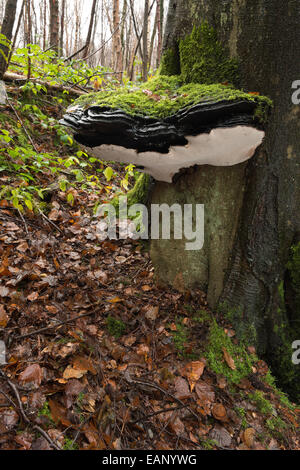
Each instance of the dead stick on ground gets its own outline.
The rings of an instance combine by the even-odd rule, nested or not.
[[[16,340],[20,340],[37,335],[41,333],[55,329],[60,327],[69,323],[71,323],[79,319],[91,316],[98,312],[93,312],[87,313],[67,320],[63,322],[59,322],[58,324],[42,328],[31,333],[26,334],[15,338]]]
[[[200,419],[198,415],[182,401],[178,398],[177,398],[172,394],[166,390],[154,383],[149,382],[145,382],[137,379],[131,379],[130,374],[125,372],[125,374],[124,375],[128,383],[141,385],[144,386],[156,389],[157,390],[170,397],[179,404],[185,408],[199,421],[200,421]]]
[[[39,432],[48,442],[55,450],[60,450],[62,449],[53,442],[53,441],[45,431],[39,426],[34,423],[31,422],[24,411],[20,396],[17,387],[13,384],[2,370],[0,370],[0,376],[5,380],[12,390],[13,391],[18,403],[18,407],[23,419],[27,425],[31,426],[33,430],[35,430]]]

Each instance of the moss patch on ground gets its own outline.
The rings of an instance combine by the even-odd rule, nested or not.
[[[184,84],[182,77],[172,76],[158,76],[137,87],[124,87],[114,91],[110,90],[89,94],[78,99],[75,104],[85,109],[91,106],[98,106],[111,109],[119,109],[132,116],[145,116],[162,119],[172,116],[182,109],[188,109],[197,104],[219,102],[224,101],[233,102],[239,100],[244,100],[257,103],[260,115],[264,115],[263,110],[272,105],[272,102],[267,97],[254,95],[236,89],[231,86],[220,84],[208,85],[196,83]]]
[[[210,368],[217,374],[226,377],[230,383],[239,384],[242,379],[248,376],[252,373],[252,365],[257,361],[257,357],[255,355],[251,355],[246,351],[246,347],[242,344],[234,344],[231,339],[226,334],[223,328],[220,327],[214,319],[210,328],[210,332],[207,351],[206,352],[206,356]],[[233,366],[231,369],[225,359],[226,352],[231,357],[234,362]]]

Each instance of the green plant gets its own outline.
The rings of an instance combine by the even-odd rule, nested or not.
[[[124,322],[115,318],[111,316],[109,316],[106,321],[106,324],[109,334],[117,339],[124,335],[126,330],[126,326]]]
[[[244,345],[242,344],[234,344],[221,327],[219,327],[215,319],[214,319],[211,325],[206,353],[207,360],[210,368],[217,374],[225,376],[231,383],[236,384],[240,383],[241,380],[249,375],[252,371],[252,365],[256,362],[256,357],[248,354]],[[224,350],[234,360],[234,367],[230,368],[224,357]]]
[[[263,414],[265,415],[269,415],[273,414],[274,410],[274,409],[270,401],[266,399],[263,392],[259,391],[255,391],[255,392],[248,395],[249,399],[256,405],[258,410]]]
[[[186,348],[189,336],[188,328],[184,325],[182,319],[177,318],[176,321],[175,326],[176,324],[176,330],[171,330],[171,332],[173,340],[174,345],[180,357],[185,356],[185,354]]]
[[[39,411],[38,415],[39,417],[42,416],[46,417],[49,420],[49,424],[54,424],[49,406],[49,402],[47,401],[46,401],[43,406],[43,408]]]
[[[75,441],[66,437],[65,437],[63,449],[65,451],[73,451],[78,450],[78,444],[73,442]]]

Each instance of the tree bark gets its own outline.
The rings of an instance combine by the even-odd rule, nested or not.
[[[13,30],[16,14],[17,0],[7,0],[3,22],[1,29],[1,34],[10,42],[12,38]],[[0,44],[0,79],[2,79],[7,67],[9,50],[9,44]]]
[[[54,50],[58,52],[59,46],[59,4],[58,0],[49,0],[50,2],[50,45]]]
[[[143,37],[143,81],[146,82],[148,78],[148,60],[149,56],[148,47],[148,33],[149,7],[149,0],[145,0],[144,15]]]
[[[300,376],[291,360],[283,358],[284,353],[290,354],[292,339],[300,340],[300,311],[291,307],[296,302],[290,301],[290,291],[294,295],[289,272],[287,268],[292,246],[300,242],[300,138],[300,107],[292,104],[292,83],[300,77],[299,61],[300,51],[300,9],[298,0],[253,0],[249,2],[242,0],[170,0],[164,44],[164,52],[171,48],[178,54],[178,41],[198,25],[205,21],[215,28],[221,41],[231,57],[237,57],[240,64],[240,88],[269,96],[274,102],[274,108],[268,122],[264,144],[246,166],[244,180],[241,175],[237,176],[238,169],[231,168],[231,178],[241,178],[239,195],[236,200],[229,194],[230,186],[219,174],[221,170],[210,168],[208,177],[206,169],[200,169],[176,185],[157,185],[153,197],[155,201],[163,201],[164,197],[175,200],[182,192],[178,184],[186,188],[185,204],[193,199],[189,191],[201,179],[202,189],[197,194],[201,198],[195,201],[202,204],[201,196],[214,177],[215,191],[222,189],[227,203],[231,200],[233,217],[238,219],[231,226],[232,238],[224,242],[222,226],[217,226],[210,234],[214,239],[212,244],[206,239],[207,255],[203,266],[192,264],[195,272],[188,272],[191,265],[181,258],[186,257],[182,247],[172,244],[173,253],[183,265],[183,278],[189,288],[189,278],[195,279],[200,272],[205,280],[200,285],[208,289],[210,305],[222,304],[241,312],[240,325],[252,325],[257,333],[256,343],[261,353],[267,356],[283,385],[287,387],[294,397],[300,396],[300,389],[295,393],[295,385]],[[159,246],[152,243],[152,253],[159,272],[164,263],[168,281],[182,273],[172,272],[167,256],[158,260]],[[220,215],[223,211],[208,207],[207,219]],[[219,260],[215,253],[223,253],[226,259]],[[211,278],[212,272],[218,272],[218,277]],[[288,379],[284,369],[289,369],[290,375]],[[214,225],[208,220],[209,230]],[[213,285],[218,278],[219,286]],[[225,218],[219,217],[222,224]]]
[[[92,8],[91,11],[89,27],[86,41],[85,48],[83,51],[83,57],[87,56],[88,54],[89,49],[91,41],[93,29],[95,21],[96,8],[97,0],[93,0]]]
[[[115,58],[113,62],[113,66],[116,71],[121,71],[123,67],[122,58],[122,50],[121,35],[121,31],[120,8],[120,4],[119,0],[114,0],[113,7],[113,34],[114,32],[113,41],[113,58]]]

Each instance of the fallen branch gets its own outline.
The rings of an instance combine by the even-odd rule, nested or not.
[[[60,327],[86,317],[91,316],[96,313],[98,312],[94,311],[93,312],[87,313],[67,320],[62,322],[59,322],[58,324],[42,328],[38,330],[32,332],[15,338],[16,340],[20,340],[34,336]]]
[[[80,96],[84,95],[89,92],[87,92],[73,89],[69,89],[61,85],[57,84],[49,84],[49,82],[36,78],[31,78],[30,80],[31,82],[35,82],[45,87],[49,90],[59,92],[68,92],[68,94],[75,96]],[[7,82],[24,82],[24,84],[27,80],[27,77],[24,75],[20,75],[15,73],[9,72],[5,72],[3,80]]]
[[[170,397],[171,398],[180,405],[185,408],[199,421],[200,421],[200,417],[189,407],[181,400],[169,392],[158,385],[154,383],[142,381],[143,380],[135,379],[131,378],[131,377],[128,371],[126,371],[124,375],[126,380],[130,384],[135,384],[156,389],[157,390]]]

